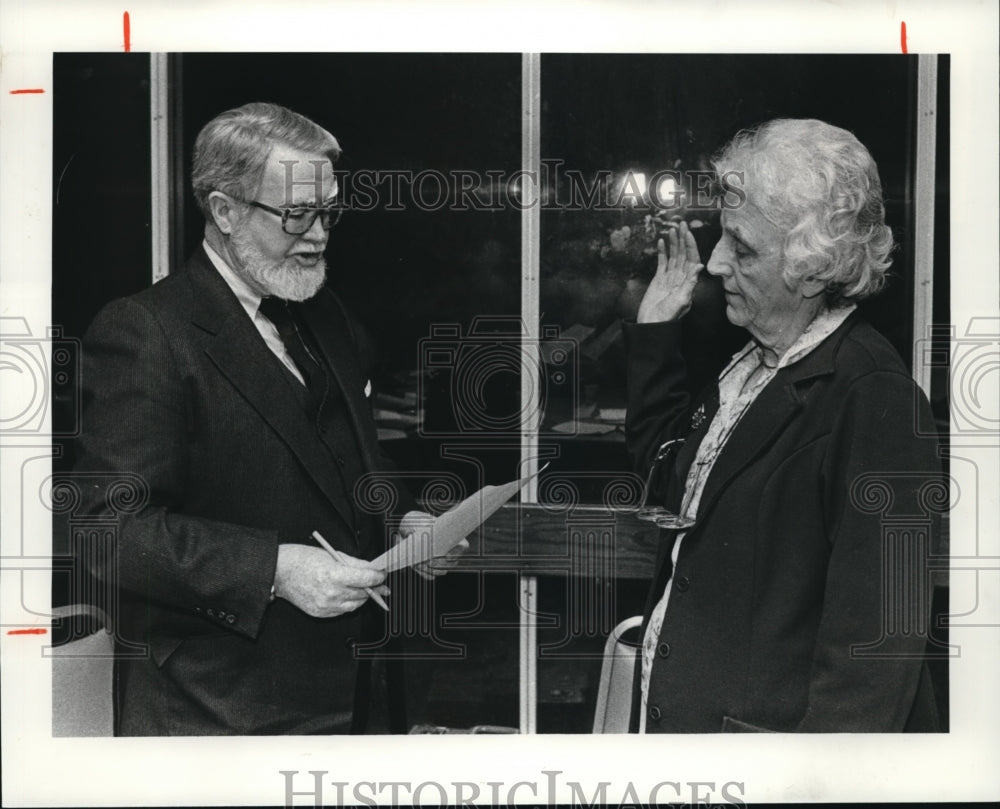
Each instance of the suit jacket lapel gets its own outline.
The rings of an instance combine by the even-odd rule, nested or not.
[[[670,502],[675,509],[680,507],[686,485],[687,476],[701,443],[719,407],[719,394],[717,386],[713,386],[702,394],[696,405],[690,408],[691,412],[690,432],[684,437],[684,442],[676,456],[676,461],[673,465],[672,492]]]
[[[270,351],[232,292],[210,262],[203,250],[199,250],[186,268],[196,292],[192,323],[209,334],[205,350],[212,362],[284,441],[331,502],[348,526],[354,526],[349,504],[335,494],[343,490],[338,474],[307,420],[302,417],[302,409],[277,359]]]
[[[366,472],[378,471],[377,459],[378,454],[377,435],[374,429],[368,402],[364,393],[368,380],[362,378],[357,356],[357,347],[351,335],[343,312],[331,295],[322,292],[298,307],[298,312],[313,336],[333,377],[332,382],[338,386],[346,404],[347,412],[361,451],[362,462]]]
[[[744,415],[727,441],[713,467],[705,486],[698,508],[698,520],[708,514],[722,493],[738,475],[773,443],[802,406],[792,385],[781,384],[776,377],[761,393]]]
[[[763,390],[736,426],[715,463],[707,481],[699,505],[697,517],[699,521],[708,515],[723,492],[742,471],[772,445],[804,406],[804,390],[814,379],[834,373],[834,359],[841,341],[858,320],[855,312],[806,357],[778,372],[773,380]]]

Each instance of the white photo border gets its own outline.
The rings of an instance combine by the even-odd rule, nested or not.
[[[285,771],[299,771],[295,790],[309,791],[312,771],[326,771],[327,801],[335,800],[334,782],[476,783],[488,803],[491,782],[502,782],[501,799],[518,782],[528,782],[512,796],[517,803],[570,802],[569,782],[579,782],[589,798],[606,781],[608,801],[617,804],[630,785],[641,801],[661,781],[681,783],[684,795],[661,789],[661,800],[691,801],[691,783],[712,783],[715,803],[724,784],[745,803],[997,800],[996,761],[1000,760],[1000,646],[997,628],[1000,624],[1000,532],[996,531],[997,453],[995,442],[973,446],[981,487],[974,498],[964,497],[952,515],[952,538],[978,527],[978,554],[995,559],[975,583],[953,577],[952,612],[974,607],[984,626],[952,627],[950,639],[963,653],[951,664],[951,732],[936,735],[602,737],[598,736],[468,737],[457,736],[122,739],[52,739],[46,635],[9,635],[6,628],[39,620],[25,611],[20,598],[21,569],[0,561],[3,806],[275,805],[285,802]],[[960,331],[975,318],[997,318],[1000,247],[998,243],[998,36],[996,7],[976,2],[730,2],[674,4],[645,2],[507,2],[491,4],[375,2],[294,2],[270,5],[223,2],[130,3],[6,0],[0,6],[0,215],[0,310],[4,317],[23,317],[37,335],[51,323],[52,53],[123,50],[123,12],[129,12],[132,51],[375,51],[900,53],[903,21],[910,53],[951,53],[951,318]],[[27,555],[21,544],[24,525],[44,519],[21,512],[21,466],[46,453],[46,445],[3,439],[0,460],[3,560]],[[422,800],[436,803],[440,794],[429,788]],[[552,777],[559,786],[553,796],[545,790]],[[295,803],[313,805],[308,793]]]

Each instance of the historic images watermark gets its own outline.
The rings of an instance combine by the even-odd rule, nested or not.
[[[533,338],[520,318],[475,317],[466,332],[458,323],[432,324],[429,336],[418,341],[418,401],[425,403],[433,398],[438,410],[423,410],[417,427],[420,437],[476,439],[493,438],[537,429],[547,404],[553,397],[561,400],[571,420],[575,422],[580,390],[579,367],[580,347],[574,338],[561,336],[558,327],[544,325],[538,338]],[[539,395],[513,399],[497,395],[504,386],[493,384],[506,378],[510,382],[519,378],[536,390]]]
[[[649,207],[663,213],[687,211],[713,211],[738,208],[745,204],[744,171],[729,171],[720,175],[711,170],[661,169],[649,172],[636,169],[617,171],[602,169],[586,174],[578,169],[566,168],[563,159],[548,158],[540,160],[540,170],[470,169],[360,169],[354,170],[334,169],[336,203],[339,208],[356,212],[417,210],[427,212],[444,210],[494,212],[511,209],[524,210],[539,207],[543,210],[580,211],[612,211],[627,207]],[[295,187],[314,184],[316,201],[322,200],[325,161],[313,160],[315,181],[296,180],[294,174],[298,161],[281,161],[285,168],[286,205],[293,206]]]
[[[66,437],[78,434],[80,418],[79,374],[77,360],[80,353],[80,340],[64,337],[61,327],[53,326],[46,329],[44,336],[33,333],[24,317],[1,317],[0,322],[0,371],[3,381],[3,405],[0,409],[0,435],[7,437],[45,436]],[[73,412],[58,423],[53,423],[52,406],[67,403]]]
[[[996,396],[1000,373],[1000,317],[971,317],[961,335],[955,324],[929,325],[925,335],[915,341],[915,373],[942,371],[950,393],[950,428],[964,443],[972,440],[997,444],[1000,437],[1000,402]]]
[[[630,781],[624,784],[603,780],[585,785],[580,782],[560,779],[561,770],[541,770],[535,780],[474,782],[470,781],[419,781],[338,780],[326,770],[310,770],[305,773],[295,770],[278,770],[284,781],[284,806],[309,805],[419,806],[423,805],[452,806],[515,806],[530,800],[532,805],[586,807],[653,807],[679,805],[704,807],[745,806],[745,783],[737,781],[685,781],[663,780],[650,787],[638,787]]]
[[[619,585],[617,576],[624,521],[634,516],[642,499],[643,481],[638,475],[613,471],[571,470],[545,476],[540,482],[531,520],[509,518],[491,523],[492,547],[472,538],[472,548],[460,559],[459,568],[464,574],[478,576],[480,593],[484,590],[486,574],[502,572],[520,575],[541,575],[566,580],[565,601],[553,613],[531,615],[549,630],[549,638],[537,648],[540,658],[604,659],[604,642],[619,623],[632,614],[621,614],[616,595]],[[392,583],[393,605],[383,637],[354,647],[355,658],[400,657],[408,659],[466,658],[466,647],[443,639],[442,630],[448,627],[495,628],[485,615],[440,609],[436,588],[428,588],[404,577]],[[386,547],[393,545],[400,518],[391,516],[399,501],[401,484],[418,492],[423,506],[431,513],[440,514],[470,494],[457,476],[451,473],[410,471],[397,474],[370,473],[361,478],[353,491],[360,511],[385,517]],[[497,448],[480,445],[463,446],[454,442],[444,449],[450,457],[461,458],[473,465],[480,481],[485,469],[475,452]],[[419,638],[426,642],[419,650],[393,651],[390,640],[397,637]],[[601,642],[595,651],[576,648],[573,641],[595,639]],[[533,544],[531,531],[546,531],[545,548]],[[600,490],[600,502],[595,504],[584,493],[595,488]],[[507,538],[498,542],[496,535],[507,532]],[[525,522],[535,523],[542,527],[527,528]]]

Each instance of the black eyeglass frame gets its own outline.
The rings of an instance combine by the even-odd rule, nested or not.
[[[241,200],[243,203],[253,206],[280,217],[282,230],[287,234],[299,236],[308,232],[313,226],[318,216],[324,230],[328,231],[337,225],[341,218],[343,210],[339,205],[323,206],[296,206],[288,208],[277,208],[255,200]],[[288,219],[294,212],[305,212],[312,213],[312,217],[307,226],[303,230],[295,232],[288,230]]]

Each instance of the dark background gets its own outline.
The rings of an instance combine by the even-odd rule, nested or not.
[[[542,58],[542,156],[582,172],[705,168],[709,157],[739,129],[779,116],[820,118],[851,130],[870,148],[882,174],[889,223],[898,241],[890,284],[883,294],[863,305],[866,314],[910,363],[912,340],[912,177],[914,156],[916,57],[899,55],[762,55],[548,54]],[[408,169],[500,171],[510,175],[520,167],[520,56],[516,54],[189,54],[171,56],[174,173],[183,184],[170,200],[176,236],[171,251],[176,266],[201,242],[203,222],[190,196],[190,153],[198,129],[219,111],[253,100],[274,100],[306,114],[336,134],[345,153],[337,168],[346,171]],[[150,277],[149,56],[142,54],[55,54],[53,321],[77,338],[103,303],[147,286]],[[520,316],[520,219],[518,211],[423,211],[408,205],[405,210],[348,211],[328,244],[329,282],[368,328],[380,356],[378,389],[396,394],[413,388],[421,347],[433,323],[456,323],[467,333],[473,316]],[[607,256],[610,232],[637,217],[634,212],[542,210],[541,272],[543,322],[564,329],[576,323],[600,330],[633,312],[655,261],[635,251]],[[718,281],[705,275],[685,327],[695,389],[710,381],[746,336],[726,323]],[[935,322],[948,322],[948,131],[943,125],[938,133]],[[624,383],[620,340],[596,362],[582,362],[574,391],[590,387],[609,406],[619,405]],[[501,369],[489,379],[488,398],[500,413],[517,410],[517,376]],[[605,469],[624,464],[620,442],[605,441],[583,453]],[[405,465],[423,465],[438,453],[407,440],[392,450]],[[705,260],[718,236],[717,216],[707,215],[696,235]],[[948,122],[948,59],[940,59],[939,121]],[[452,406],[444,391],[428,403],[428,418],[449,417]],[[943,422],[947,413],[944,384],[935,389],[934,408]],[[507,477],[513,457],[499,465],[498,477]],[[582,462],[572,447],[563,446],[563,454]],[[554,395],[549,410],[562,413]],[[516,430],[499,437],[517,441]]]

